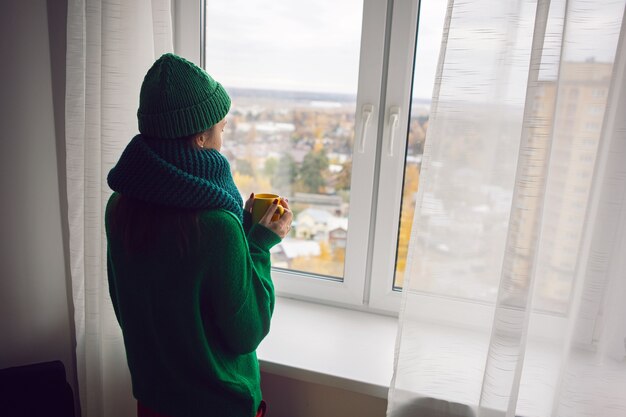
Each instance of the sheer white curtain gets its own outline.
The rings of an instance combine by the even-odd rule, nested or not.
[[[106,243],[103,224],[104,208],[110,193],[106,180],[107,173],[137,130],[136,114],[141,83],[146,72],[155,59],[163,53],[172,51],[172,38],[170,0],[68,0],[67,48],[66,137],[67,175],[71,270],[75,315],[77,367],[82,413],[83,417],[106,416],[135,416],[136,405],[132,397],[121,332],[115,318],[109,296],[106,274]]]
[[[471,1],[449,0],[422,172],[401,311],[394,377],[390,391],[388,416],[399,416],[626,416],[626,39],[623,0],[477,0]]]

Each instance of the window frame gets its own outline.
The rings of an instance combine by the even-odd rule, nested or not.
[[[368,262],[360,262],[368,252],[372,238],[371,227],[373,212],[372,203],[375,191],[376,171],[371,169],[376,163],[378,144],[379,119],[377,113],[381,107],[382,84],[384,65],[385,31],[387,19],[380,19],[387,14],[386,2],[371,0],[364,0],[359,65],[357,97],[356,102],[354,149],[352,155],[352,169],[350,195],[350,208],[356,207],[360,209],[350,209],[348,217],[348,228],[343,280],[326,279],[317,275],[274,268],[272,275],[278,295],[355,306],[363,306],[367,277]],[[371,110],[371,115],[365,125],[365,110]],[[363,153],[357,149],[363,140]],[[359,134],[364,132],[364,138]]]
[[[310,274],[274,268],[272,273],[277,295],[292,298],[396,316],[400,308],[402,292],[394,289],[395,269],[408,133],[410,120],[413,74],[419,19],[420,0],[364,0],[355,127],[355,147],[361,138],[359,134],[365,106],[371,106],[372,112],[366,131],[365,153],[353,152],[353,173],[351,183],[351,205],[366,204],[366,210],[351,210],[349,216],[351,230],[359,229],[357,233],[348,234],[344,282]],[[465,327],[488,326],[492,324],[495,304],[411,291],[411,296],[420,298],[420,317],[434,322],[451,323]],[[206,20],[205,0],[172,0],[173,28],[175,51],[198,65],[204,64],[204,48],[200,40],[203,33],[200,24]],[[564,324],[563,316],[533,311],[534,331],[548,339],[561,334]],[[399,112],[393,144],[390,148],[392,113]],[[371,188],[354,193],[361,196],[354,202],[352,191],[370,183]],[[389,207],[393,208],[391,216],[376,215]]]
[[[373,242],[373,250],[370,293],[368,304],[373,309],[398,312],[402,293],[394,289],[402,199],[411,108],[412,89],[420,4],[419,0],[393,1],[393,20],[390,33],[387,79],[395,82],[387,82],[383,134],[381,135],[382,143],[379,162],[379,185],[376,205],[377,213],[391,205],[391,215],[375,215],[375,232]],[[394,127],[394,114],[399,116]]]
[[[203,35],[202,25],[205,20],[205,0],[171,0],[172,25],[173,43],[175,53],[185,57],[188,60],[199,66],[203,66],[204,62],[204,53],[201,40]],[[197,20],[197,25],[192,23]]]
[[[410,98],[410,91],[418,16],[416,12],[419,6],[419,0],[364,0],[355,122],[355,147],[353,155],[350,207],[360,207],[349,211],[349,223],[343,281],[323,278],[315,275],[275,268],[272,273],[278,295],[334,304],[345,304],[352,307],[379,310],[394,314],[398,312],[401,292],[393,290],[402,183]],[[200,66],[204,64],[203,25],[206,20],[206,0],[172,0],[175,51]],[[389,141],[389,115],[391,107],[385,105],[385,97],[391,97],[395,106],[402,109],[395,132],[394,157],[384,161],[383,145]],[[387,190],[394,195],[393,216],[375,217],[376,207],[388,207]],[[393,176],[381,174],[387,166],[397,166]],[[367,108],[372,112],[364,132],[362,128]],[[398,44],[386,52],[389,45],[388,35]],[[363,152],[358,152],[356,144],[365,139]],[[403,17],[402,22],[398,18],[391,24],[393,16]],[[388,79],[403,80],[391,84]],[[398,59],[398,63],[392,63],[390,59]],[[389,221],[396,222],[389,228]],[[189,24],[195,20],[199,24]],[[388,251],[394,252],[390,257]]]

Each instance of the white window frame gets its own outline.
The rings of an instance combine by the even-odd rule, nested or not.
[[[272,274],[278,295],[385,314],[398,315],[402,293],[394,289],[395,269],[409,121],[420,0],[364,0],[360,55],[358,90],[355,123],[355,143],[351,189],[351,204],[344,281],[275,268]],[[420,317],[467,327],[476,327],[476,322],[485,328],[492,325],[494,304],[424,293],[411,293],[420,299]],[[204,59],[200,41],[205,17],[204,0],[172,0],[175,52],[202,66]],[[562,337],[564,319],[560,316],[533,311],[534,334],[547,339]],[[366,109],[372,110],[366,129],[362,130]],[[363,138],[365,133],[364,152],[359,152],[357,148]]]
[[[377,213],[385,213],[375,216],[375,234],[371,274],[371,284],[368,302],[369,307],[377,310],[398,312],[402,293],[394,288],[398,243],[406,152],[412,91],[413,69],[415,57],[415,47],[418,25],[419,0],[413,1],[393,1],[393,24],[391,28],[387,79],[395,81],[387,83],[386,96],[386,106],[382,139],[377,207]],[[391,206],[394,210],[385,210]]]
[[[363,306],[368,264],[366,260],[371,240],[372,204],[374,198],[376,174],[374,168],[377,158],[379,122],[378,112],[381,107],[381,99],[384,62],[385,33],[387,8],[386,1],[364,0],[363,13],[355,124],[356,131],[352,159],[352,173],[350,195],[350,209],[348,217],[348,230],[343,281],[320,278],[312,274],[300,273],[278,269],[274,269],[272,274],[278,294],[281,295],[340,304]]]
[[[202,35],[202,25],[204,21],[204,0],[171,0],[174,52],[199,66],[203,66],[202,57],[201,39]]]
[[[353,155],[349,222],[343,281],[330,278],[276,268],[272,273],[278,295],[362,309],[372,309],[396,314],[399,308],[400,292],[392,290],[395,271],[395,253],[399,215],[408,121],[417,20],[418,0],[364,0],[355,124],[355,137]],[[202,67],[204,59],[201,42],[205,13],[205,0],[172,0],[174,44],[175,51]],[[379,159],[386,152],[381,148],[390,140],[389,119],[390,106],[384,107],[385,97],[401,109],[394,134],[394,157]],[[387,188],[393,195],[393,215],[387,217],[384,223],[374,218],[375,206],[385,199],[377,192],[387,196]],[[388,36],[397,43],[386,58],[385,51]],[[379,171],[395,166],[393,177],[386,175],[379,178]],[[389,11],[391,2],[393,6],[394,25],[389,33]],[[384,80],[404,80],[391,84]],[[391,59],[399,59],[397,63],[391,63]],[[382,247],[378,240],[385,243]]]

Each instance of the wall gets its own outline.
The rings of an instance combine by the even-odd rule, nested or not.
[[[62,205],[64,201],[63,181],[58,181],[64,170],[62,148],[63,140],[65,32],[66,1],[44,0],[0,1],[0,56],[4,57],[0,69],[0,127],[0,228],[2,237],[0,241],[0,368],[59,359],[63,361],[75,390],[72,316],[63,235]]]
[[[358,417],[385,417],[387,401],[383,399],[322,385],[292,379],[281,376],[266,373],[262,373],[262,389],[264,397],[268,404],[268,417]]]

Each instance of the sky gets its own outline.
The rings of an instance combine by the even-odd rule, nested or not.
[[[357,88],[363,6],[362,0],[257,0],[253,2],[241,0],[231,0],[227,2],[207,2],[207,49],[206,70],[226,87],[238,87],[357,94]],[[432,81],[436,67],[446,0],[430,1],[431,6],[422,10],[423,22],[424,42],[420,42],[420,56],[419,65],[422,76],[417,79],[415,90],[420,97],[429,98],[432,93]]]
[[[207,2],[207,43],[206,70],[225,86],[250,88],[356,94],[361,36],[362,0],[231,0]],[[514,102],[522,99],[525,91],[537,0],[482,0],[464,1],[456,0],[447,51],[444,80],[448,93],[460,97],[484,94],[487,89],[497,90],[499,84],[507,84],[506,89],[494,92],[508,94]],[[625,0],[570,0],[566,39],[562,53],[564,59],[581,61],[590,58],[606,62],[613,59]],[[447,0],[422,1],[417,43],[413,92],[413,98],[430,99],[439,55]],[[552,0],[541,77],[555,77],[560,54],[564,0]]]
[[[357,84],[362,10],[361,0],[300,0],[296,2],[283,0],[257,0],[253,2],[241,0],[230,0],[226,2],[207,2],[207,45],[206,70],[225,86],[304,91],[348,93],[356,93]]]

